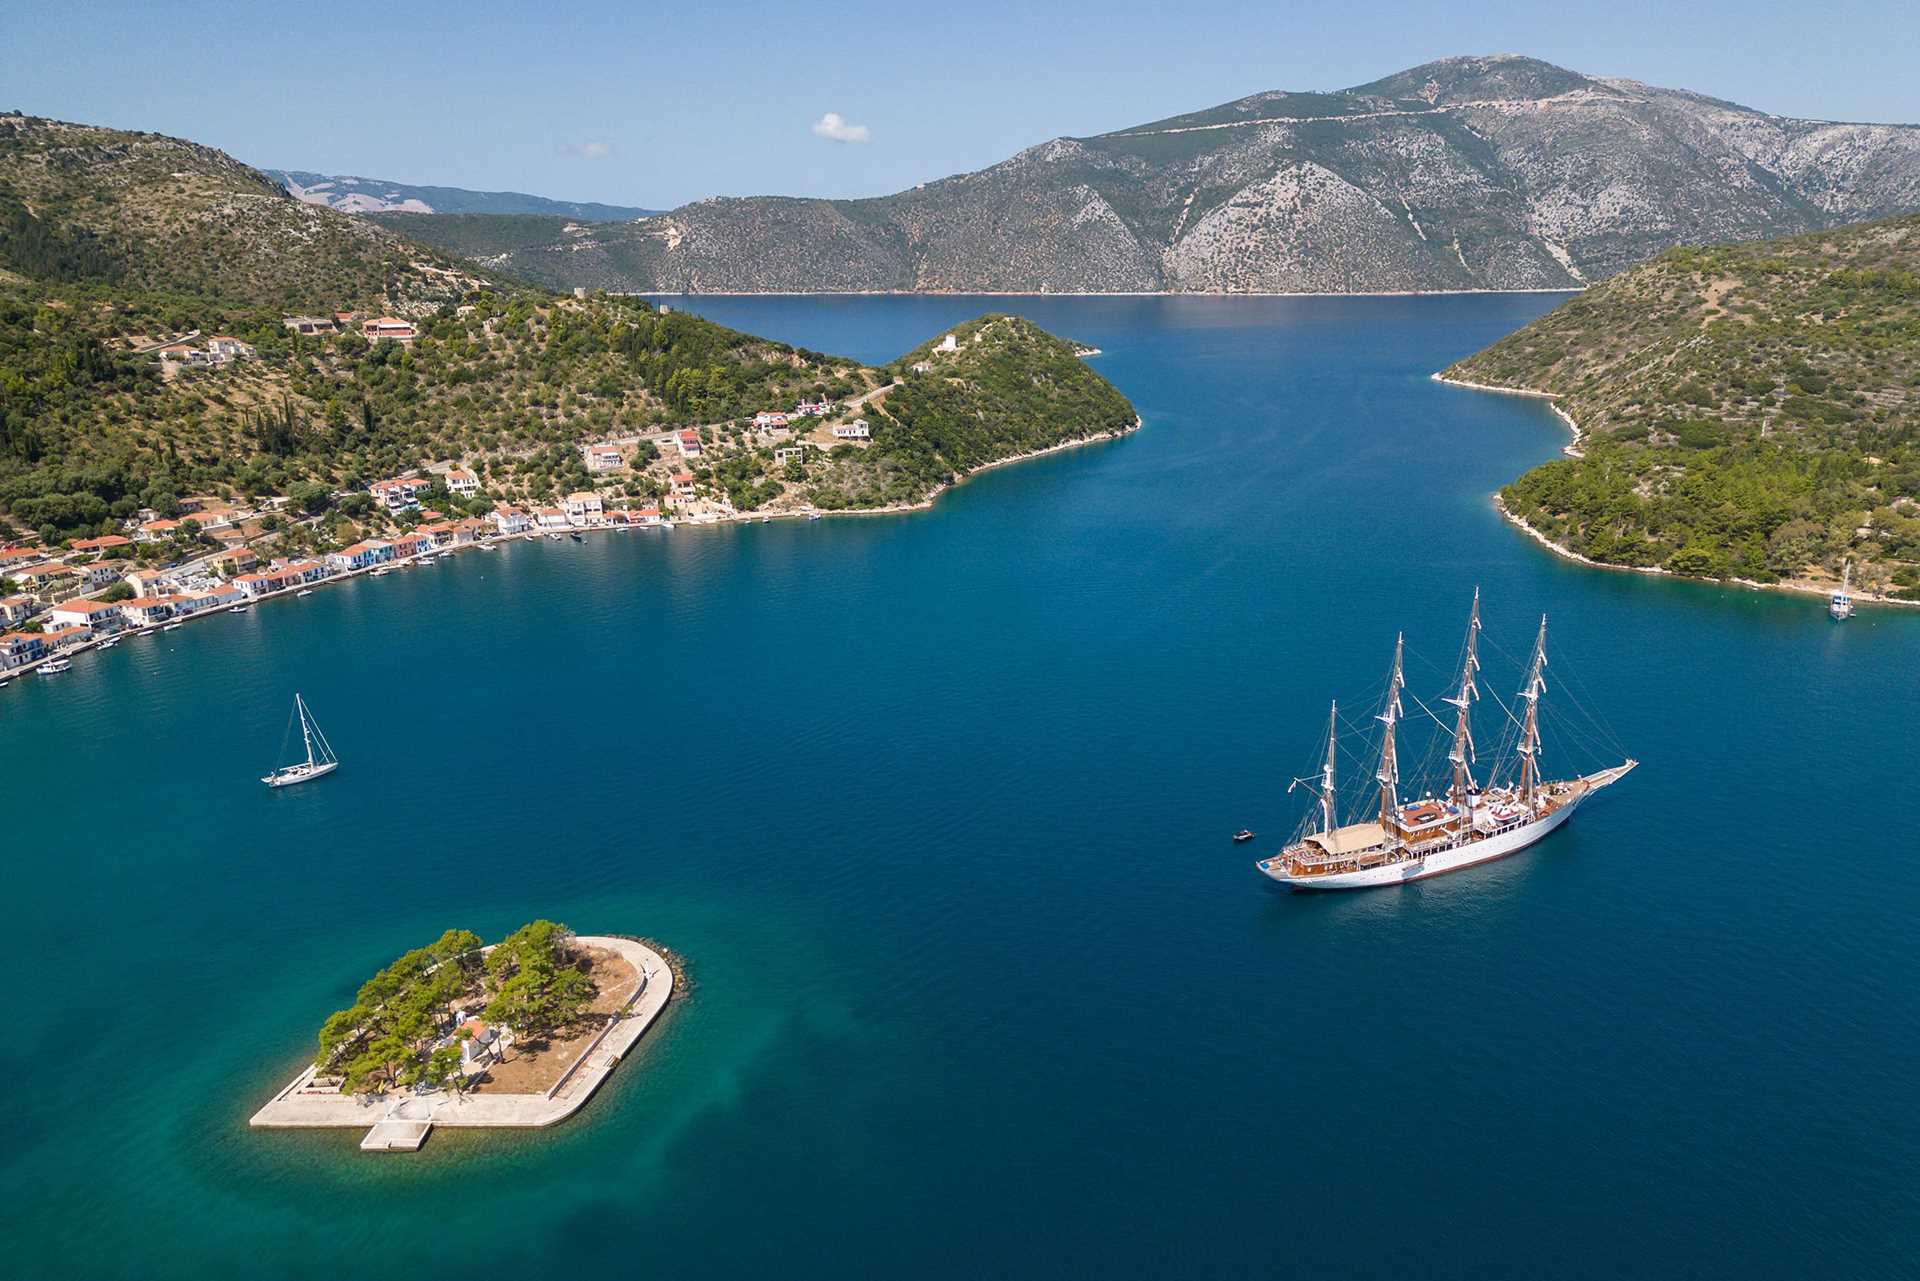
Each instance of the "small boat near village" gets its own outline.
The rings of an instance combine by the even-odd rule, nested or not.
[[[1542,617],[1518,696],[1518,714],[1501,703],[1510,723],[1483,788],[1475,778],[1476,759],[1470,708],[1479,697],[1480,598],[1475,592],[1457,684],[1443,699],[1455,712],[1444,762],[1445,792],[1403,803],[1396,731],[1403,717],[1404,637],[1397,640],[1387,686],[1374,719],[1380,727],[1367,817],[1342,821],[1337,780],[1342,725],[1337,700],[1330,711],[1324,760],[1317,779],[1295,779],[1287,791],[1302,786],[1315,794],[1316,806],[1302,822],[1299,836],[1279,853],[1257,862],[1258,871],[1292,890],[1346,890],[1395,885],[1465,868],[1520,852],[1566,823],[1585,800],[1637,768],[1636,759],[1576,777],[1549,781],[1541,775],[1541,709],[1546,690],[1546,618]],[[1448,726],[1415,697],[1414,701],[1445,731]],[[1615,745],[1596,721],[1594,738]]]
[[[56,675],[69,671],[72,665],[71,660],[63,658],[56,658],[45,663],[37,669],[39,675],[44,676]]]
[[[293,725],[296,719],[301,730],[305,751],[305,759],[278,767],[260,780],[271,788],[280,788],[317,779],[338,769],[338,759],[307,709],[302,696],[296,693],[293,712],[283,742],[280,755],[284,758],[286,741],[291,735]]]

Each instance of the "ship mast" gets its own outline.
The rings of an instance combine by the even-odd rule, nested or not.
[[[1527,702],[1521,742],[1517,749],[1521,758],[1520,787],[1522,801],[1531,812],[1534,808],[1539,776],[1537,757],[1540,749],[1539,700],[1545,689],[1544,670],[1547,664],[1545,641],[1547,620],[1543,613],[1525,685],[1519,695]]]
[[[315,763],[312,731],[303,699],[297,692],[296,697],[296,705],[305,744],[308,766],[310,767]]]
[[[1475,784],[1470,769],[1473,756],[1473,745],[1470,728],[1470,705],[1478,695],[1475,677],[1480,665],[1477,656],[1477,640],[1480,629],[1480,593],[1476,586],[1466,635],[1465,652],[1457,694],[1444,700],[1456,708],[1457,713],[1452,746],[1449,756],[1452,772],[1450,799],[1457,809],[1463,830],[1472,823],[1471,794]]]
[[[1385,725],[1379,766],[1376,775],[1380,789],[1379,804],[1381,825],[1386,827],[1398,810],[1397,784],[1399,780],[1395,734],[1395,727],[1402,710],[1401,690],[1404,685],[1403,668],[1404,633],[1397,636],[1393,665],[1383,712],[1376,717]]]
[[[1323,813],[1324,831],[1331,833],[1337,826],[1337,795],[1335,781],[1337,738],[1337,699],[1331,704],[1327,753],[1321,775],[1321,806]]]

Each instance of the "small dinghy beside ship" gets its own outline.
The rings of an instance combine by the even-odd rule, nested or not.
[[[1522,704],[1510,758],[1494,766],[1490,777],[1504,781],[1483,790],[1474,779],[1475,751],[1471,728],[1471,706],[1478,698],[1479,595],[1476,590],[1458,684],[1443,701],[1455,709],[1445,795],[1404,804],[1399,795],[1400,771],[1395,732],[1402,717],[1404,641],[1398,641],[1382,709],[1376,718],[1382,727],[1375,777],[1377,798],[1373,813],[1363,821],[1341,823],[1336,778],[1340,724],[1337,702],[1330,713],[1326,754],[1318,779],[1294,781],[1316,792],[1317,803],[1300,836],[1279,853],[1256,863],[1258,871],[1292,890],[1363,889],[1404,883],[1468,867],[1522,851],[1564,824],[1588,797],[1624,777],[1639,764],[1629,756],[1621,764],[1573,778],[1549,780],[1540,776],[1540,703],[1546,691],[1546,618],[1542,617],[1519,697]]]

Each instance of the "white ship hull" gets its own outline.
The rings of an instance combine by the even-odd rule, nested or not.
[[[317,762],[313,764],[303,764],[287,767],[271,775],[263,776],[262,781],[272,788],[285,787],[319,778],[331,773],[338,768],[338,762]]]
[[[1273,879],[1296,890],[1339,890],[1373,888],[1409,882],[1469,867],[1515,854],[1541,840],[1570,818],[1584,796],[1561,805],[1548,815],[1519,827],[1460,846],[1418,857],[1355,871],[1305,876],[1290,875],[1279,859],[1262,862],[1260,870]]]

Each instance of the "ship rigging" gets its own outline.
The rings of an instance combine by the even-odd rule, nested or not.
[[[1255,865],[1267,876],[1292,889],[1356,889],[1398,884],[1456,870],[1521,851],[1556,829],[1593,793],[1619,780],[1637,766],[1602,723],[1568,692],[1566,701],[1585,718],[1585,727],[1569,717],[1562,726],[1569,738],[1622,763],[1573,777],[1555,779],[1544,776],[1542,718],[1547,690],[1547,619],[1542,615],[1513,706],[1494,697],[1506,720],[1483,787],[1475,775],[1480,762],[1473,735],[1474,707],[1481,697],[1481,607],[1476,588],[1458,668],[1440,701],[1452,709],[1451,725],[1406,688],[1404,633],[1396,637],[1387,683],[1371,728],[1345,731],[1337,700],[1331,704],[1324,755],[1317,778],[1295,779],[1288,789],[1311,788],[1316,802],[1285,849]],[[1414,778],[1431,783],[1419,801],[1403,801],[1402,724],[1408,697],[1441,731]],[[1368,798],[1354,797],[1345,811],[1366,813],[1365,819],[1343,823],[1339,779],[1344,738],[1365,735],[1372,766]]]

